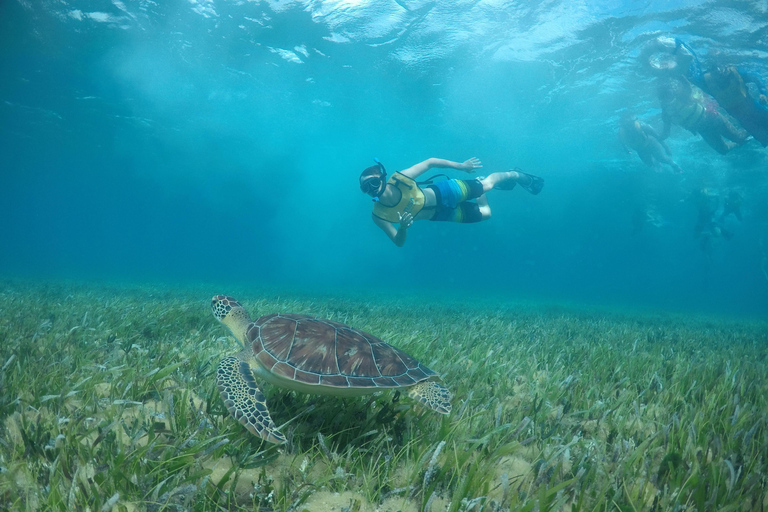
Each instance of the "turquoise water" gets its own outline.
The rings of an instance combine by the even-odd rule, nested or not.
[[[342,291],[448,295],[474,301],[499,298],[762,317],[768,312],[768,151],[753,140],[723,156],[683,129],[674,127],[668,142],[684,174],[656,173],[623,151],[616,134],[619,117],[626,108],[661,129],[655,81],[637,62],[642,47],[658,35],[678,36],[692,46],[705,62],[716,54],[730,62],[751,64],[766,78],[766,2],[574,2],[352,1],[186,2],[8,0],[0,3],[0,153],[3,161],[0,173],[0,276],[6,278],[211,284],[211,294],[248,283],[328,293]],[[518,166],[547,180],[543,193],[534,197],[521,190],[490,192],[493,219],[473,226],[418,222],[409,231],[407,245],[397,249],[370,220],[371,200],[358,189],[358,175],[377,156],[392,173],[432,156],[460,161],[480,157],[486,173]],[[743,197],[742,220],[726,219],[733,239],[716,238],[705,250],[694,234],[698,211],[688,197],[702,188]]]

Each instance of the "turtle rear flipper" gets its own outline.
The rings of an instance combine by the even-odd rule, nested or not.
[[[235,418],[252,433],[271,443],[280,444],[285,443],[286,439],[279,431],[272,420],[268,411],[265,397],[255,381],[249,365],[235,356],[228,356],[221,361],[217,369],[217,385],[225,405],[230,413]]]
[[[447,388],[434,381],[423,381],[413,386],[408,389],[408,395],[413,399],[422,405],[439,413],[444,414],[449,414],[452,407],[450,401],[451,395]]]

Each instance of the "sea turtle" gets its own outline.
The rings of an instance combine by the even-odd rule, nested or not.
[[[217,369],[217,386],[228,411],[251,432],[270,442],[280,444],[286,441],[271,419],[264,396],[255,379],[254,374],[269,383],[302,392],[343,396],[354,396],[373,393],[383,389],[408,389],[408,395],[424,406],[443,414],[449,414],[451,410],[449,390],[437,381],[438,375],[406,353],[365,332],[337,322],[306,315],[290,314],[272,314],[264,316],[254,322],[236,299],[223,295],[215,295],[212,300],[212,310],[215,317],[228,328],[244,348],[240,353],[223,358]]]

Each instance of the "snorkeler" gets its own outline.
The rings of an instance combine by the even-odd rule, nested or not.
[[[420,183],[414,180],[430,169],[437,168],[456,169],[471,173],[483,166],[478,158],[471,158],[462,163],[442,159],[430,158],[402,171],[394,173],[388,180],[384,166],[377,159],[375,166],[368,167],[360,175],[360,189],[374,199],[373,222],[385,232],[399,248],[405,244],[407,230],[415,220],[445,221],[463,223],[475,223],[491,218],[491,210],[485,194],[492,189],[511,190],[518,184],[532,194],[539,194],[544,184],[544,179],[515,169],[505,172],[495,172],[486,177],[469,180],[447,179],[432,183],[433,178]],[[400,226],[395,229],[395,222]],[[429,185],[423,188],[419,185]]]
[[[725,199],[720,217],[721,222],[725,220],[728,215],[734,215],[738,221],[742,220],[741,206],[743,201],[743,197],[737,190],[730,190]]]
[[[695,134],[699,133],[710,146],[721,154],[725,154],[735,147],[744,143],[749,135],[745,131],[737,128],[721,113],[715,100],[708,96],[699,88],[689,82],[686,78],[681,76],[673,79],[665,79],[660,82],[658,88],[658,94],[661,104],[664,127],[661,138],[666,139],[669,134],[672,124],[676,124]]]
[[[661,172],[663,163],[669,165],[677,174],[684,171],[672,160],[670,149],[655,130],[648,124],[640,121],[633,115],[625,112],[622,116],[620,123],[619,136],[627,152],[636,151],[642,161],[657,172]]]
[[[717,66],[703,74],[705,91],[714,97],[723,108],[740,123],[742,127],[754,137],[764,147],[768,146],[768,90],[759,76],[745,71],[734,66]],[[752,84],[756,90],[756,96],[751,92],[747,84]]]
[[[697,222],[694,229],[694,237],[700,240],[700,246],[703,251],[708,252],[711,248],[712,240],[719,238],[730,240],[734,237],[734,233],[726,229],[723,222],[725,217],[728,213],[736,213],[733,211],[726,212],[726,208],[718,217],[717,212],[720,206],[720,196],[714,189],[703,187],[692,192],[690,198],[697,210]]]
[[[648,43],[642,51],[639,58],[641,62],[653,75],[671,77],[684,76],[692,83],[700,87],[703,87],[703,76],[702,67],[698,58],[691,47],[678,38],[674,38],[667,36],[659,36]]]
[[[647,69],[657,76],[676,77],[684,77],[692,84],[700,88],[715,99],[717,103],[739,122],[743,128],[765,147],[768,146],[768,91],[761,77],[742,68],[730,65],[714,65],[705,73],[698,58],[691,47],[679,39],[666,36],[659,36],[646,45],[640,56],[640,60]],[[747,84],[753,84],[754,91],[750,90]]]

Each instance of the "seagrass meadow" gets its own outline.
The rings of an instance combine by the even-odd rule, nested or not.
[[[275,290],[51,284],[4,281],[0,291],[0,509],[26,511],[216,511],[221,510],[378,512],[447,511],[714,511],[759,511],[768,509],[768,326],[765,322],[729,319],[716,320],[661,313],[633,313],[497,302],[470,306],[448,300],[423,305],[418,298],[290,293],[277,294]],[[218,359],[237,350],[234,340],[209,312],[210,297],[218,292],[234,295],[254,317],[273,312],[308,313],[362,328],[404,350],[442,374],[453,395],[453,412],[445,417],[419,408],[403,394],[391,392],[357,398],[310,396],[264,385],[272,416],[290,441],[282,447],[263,443],[228,415],[214,383]]]

